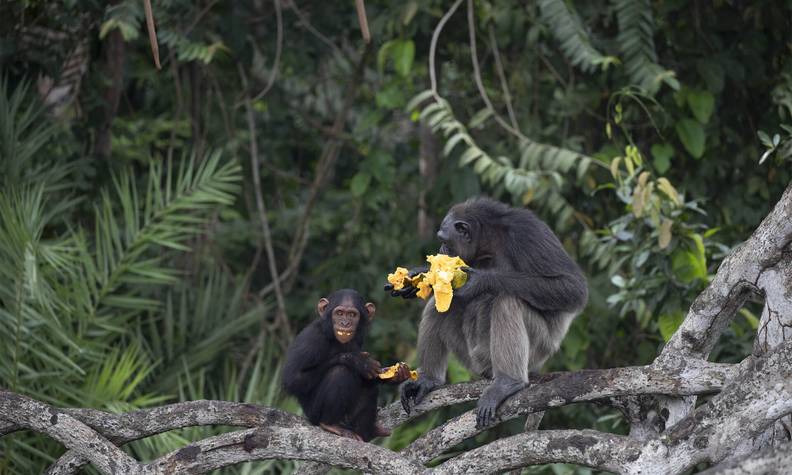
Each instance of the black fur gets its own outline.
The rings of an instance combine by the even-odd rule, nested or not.
[[[282,379],[284,390],[297,398],[306,416],[313,425],[321,423],[344,426],[360,435],[366,440],[370,440],[374,434],[378,388],[375,381],[364,378],[368,358],[361,355],[364,339],[368,328],[369,316],[363,299],[356,290],[342,288],[328,296],[329,304],[324,313],[299,333],[288,349]],[[332,310],[342,303],[356,307],[361,314],[355,337],[348,343],[342,344],[335,338],[331,316]]]

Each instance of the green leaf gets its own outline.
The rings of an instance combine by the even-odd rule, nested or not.
[[[385,64],[389,55],[390,55],[390,51],[394,46],[396,40],[392,40],[383,44],[380,48],[377,55],[377,65],[380,76],[384,71]]]
[[[686,94],[687,103],[696,119],[703,124],[709,123],[708,122],[714,109],[714,97],[709,91],[699,91],[691,90]]]
[[[387,109],[396,109],[402,107],[406,98],[405,99],[403,88],[396,84],[390,84],[378,92],[375,97],[378,108],[379,107]]]
[[[707,270],[706,257],[702,237],[698,234],[694,234],[689,236],[692,242],[688,243],[688,249],[679,249],[674,252],[672,256],[672,271],[677,278],[685,284],[689,284],[696,280],[706,280],[708,275]]]
[[[616,58],[602,55],[593,45],[590,37],[583,25],[577,13],[572,9],[571,5],[563,0],[539,0],[539,6],[541,19],[550,26],[550,30],[559,42],[561,50],[574,66],[579,66],[583,71],[590,72],[601,66],[604,70],[609,65],[619,62]]]
[[[350,183],[350,190],[353,196],[357,197],[361,197],[365,193],[368,188],[371,181],[371,175],[365,172],[358,172],[352,179]]]
[[[662,336],[664,341],[668,342],[684,320],[684,314],[681,312],[673,312],[675,313],[661,315],[658,320],[658,327]]]
[[[671,167],[671,159],[674,154],[674,150],[672,146],[666,142],[662,144],[653,144],[650,150],[653,157],[653,163],[655,168],[659,174],[664,174]]]
[[[394,67],[397,73],[402,77],[407,77],[411,70],[413,64],[415,53],[415,43],[411,40],[401,40],[394,44],[390,52],[394,62]]]
[[[676,123],[675,128],[678,137],[689,154],[697,159],[701,158],[705,149],[705,135],[704,130],[700,123],[692,119],[685,118]]]

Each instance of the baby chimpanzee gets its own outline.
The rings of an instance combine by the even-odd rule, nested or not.
[[[334,292],[327,297],[319,300],[317,306],[319,317],[300,332],[288,349],[283,374],[283,388],[299,400],[305,414],[311,423],[337,435],[365,441],[377,437],[390,435],[388,431],[376,424],[378,390],[380,363],[362,351],[366,331],[375,311],[374,303],[366,303],[357,291],[350,289],[342,289]],[[401,364],[396,375],[387,382],[400,383],[409,378],[409,368]]]

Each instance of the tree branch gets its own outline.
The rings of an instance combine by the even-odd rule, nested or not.
[[[499,407],[496,420],[493,425],[531,413],[575,403],[605,400],[612,397],[641,394],[667,394],[679,396],[693,394],[707,394],[719,391],[725,383],[737,374],[738,367],[717,363],[697,362],[677,373],[668,371],[651,366],[618,368],[598,370],[582,370],[577,372],[542,375],[547,382],[534,383],[508,399]],[[475,410],[471,410],[448,421],[420,437],[404,450],[406,455],[427,462],[466,439],[474,436],[489,428],[477,429]],[[479,394],[471,394],[472,398],[467,400],[477,399]],[[422,409],[423,403],[415,409]]]
[[[680,357],[706,358],[717,340],[736,312],[756,289],[758,280],[764,270],[774,265],[781,259],[783,250],[792,240],[792,186],[790,184],[774,208],[747,241],[739,246],[722,262],[714,279],[696,299],[682,324],[665,347],[657,360],[661,363]]]
[[[437,471],[442,474],[481,473],[498,473],[531,465],[551,463],[570,463],[620,473],[640,454],[640,443],[627,437],[590,430],[553,430],[549,431],[531,431],[504,438],[465,453],[441,465]]]
[[[14,424],[20,428],[24,428],[48,435],[88,460],[102,473],[109,474],[118,472],[125,473],[132,473],[139,469],[139,464],[132,458],[89,427],[72,416],[61,410],[24,396],[0,389],[0,416],[6,421]]]

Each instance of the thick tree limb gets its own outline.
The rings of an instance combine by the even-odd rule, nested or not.
[[[418,474],[426,471],[422,465],[381,447],[375,445],[339,437],[304,424],[290,427],[272,426],[229,433],[204,439],[154,461],[147,468],[147,473],[201,473],[246,461],[275,459],[308,460],[326,463],[336,466],[380,474]]]
[[[150,409],[145,409],[119,415],[91,409],[63,409],[68,413],[119,445],[176,429],[195,426],[216,425],[239,427],[253,427],[266,426],[278,421],[284,424],[306,424],[305,420],[297,416],[267,407],[248,404],[220,401],[199,400],[174,404]],[[69,451],[50,467],[47,474],[58,475],[74,473],[88,462],[85,458],[75,451]]]
[[[598,370],[586,370],[570,373],[558,373],[542,376],[550,380],[545,383],[534,384],[506,400],[498,411],[496,424],[527,414],[574,403],[601,400],[621,396],[641,394],[669,394],[679,396],[693,394],[707,394],[719,391],[727,381],[737,374],[737,366],[703,362],[696,362],[676,373],[668,372],[651,366],[618,368]],[[404,451],[407,456],[426,462],[432,459],[466,439],[474,436],[486,429],[477,429],[475,411],[471,410],[426,433],[415,441]],[[465,396],[458,401],[477,399],[478,395]],[[421,410],[423,403],[415,408]]]
[[[19,427],[46,434],[84,457],[103,473],[133,473],[140,467],[137,462],[103,437],[86,425],[60,409],[54,408],[43,403],[9,391],[0,390],[0,415],[6,421],[14,424]]]
[[[734,462],[724,463],[700,473],[700,475],[752,475],[756,474],[771,475],[786,475],[792,465],[792,443],[788,443],[774,447],[771,447]]]
[[[665,347],[657,361],[662,363],[681,357],[706,358],[717,340],[736,312],[757,288],[758,281],[763,271],[773,266],[781,259],[783,250],[792,240],[792,185],[790,185],[774,208],[748,240],[733,251],[722,263],[715,277],[705,290],[695,300],[682,324]]]
[[[444,474],[471,473],[496,473],[531,465],[557,462],[571,463],[620,473],[631,461],[636,459],[640,452],[639,443],[627,437],[587,430],[556,430],[554,431],[532,431],[499,440],[461,455],[440,466],[438,472]]]

